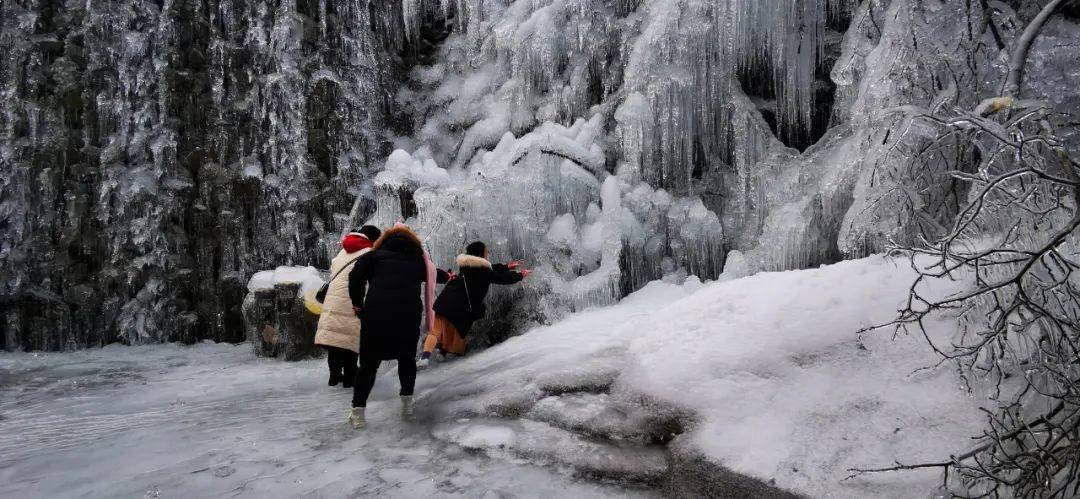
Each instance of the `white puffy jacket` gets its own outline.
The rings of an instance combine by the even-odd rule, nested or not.
[[[315,338],[315,344],[336,347],[358,352],[359,347],[361,323],[352,310],[352,303],[348,292],[349,274],[356,258],[372,249],[366,248],[359,251],[349,253],[342,249],[331,263],[330,276],[338,275],[329,285],[327,293],[322,305],[322,309]],[[340,270],[347,266],[346,270]]]

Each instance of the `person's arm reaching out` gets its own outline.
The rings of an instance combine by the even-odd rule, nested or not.
[[[509,265],[501,264],[492,264],[492,275],[491,284],[508,285],[515,284],[519,282],[531,272],[529,270],[517,271],[511,269],[515,269],[522,264],[518,261],[512,261]]]
[[[444,284],[448,282],[457,276],[451,271],[445,271],[441,269],[437,269],[437,273],[436,282],[439,284]]]

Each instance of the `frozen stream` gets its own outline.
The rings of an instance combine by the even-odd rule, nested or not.
[[[650,495],[649,491],[596,484],[574,478],[569,471],[555,467],[542,467],[511,459],[494,459],[433,438],[429,421],[406,424],[398,420],[396,375],[380,377],[369,410],[369,430],[357,433],[344,424],[351,390],[326,386],[323,360],[291,363],[255,359],[248,347],[204,344],[195,346],[109,347],[99,350],[57,354],[1,354],[0,363],[0,497],[334,497],[364,495],[407,497],[454,495],[492,497]],[[433,372],[422,373],[418,385],[425,386]]]

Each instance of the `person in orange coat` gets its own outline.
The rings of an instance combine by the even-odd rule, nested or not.
[[[484,301],[492,284],[501,285],[509,285],[517,283],[530,274],[529,270],[517,270],[522,263],[518,261],[512,261],[508,264],[493,264],[487,260],[487,248],[483,242],[477,241],[467,245],[465,253],[458,256],[456,262],[459,268],[459,273],[451,279],[435,301],[434,306],[435,318],[425,341],[418,367],[425,368],[429,365],[431,356],[436,347],[450,353],[461,355],[465,352],[467,345],[466,339],[474,322],[486,315],[486,306]]]

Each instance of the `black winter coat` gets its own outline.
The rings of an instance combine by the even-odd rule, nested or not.
[[[349,275],[349,294],[354,307],[360,309],[359,315],[361,322],[360,355],[368,358],[377,357],[383,360],[395,359],[415,352],[423,314],[422,287],[426,280],[427,272],[422,247],[417,237],[407,228],[399,227],[387,230],[369,252],[359,258]]]
[[[508,285],[520,282],[523,277],[520,273],[511,270],[504,264],[492,264],[486,259],[470,255],[459,255],[456,260],[460,270],[459,275],[448,283],[435,301],[434,311],[451,322],[463,338],[469,333],[474,321],[483,317],[486,313],[486,306],[484,302],[491,284]]]

